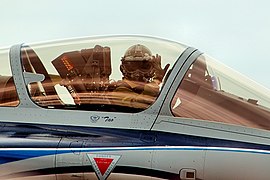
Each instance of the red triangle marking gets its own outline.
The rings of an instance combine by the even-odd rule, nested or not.
[[[113,160],[114,159],[108,158],[94,158],[95,161],[102,175],[103,176],[105,172],[106,172],[108,168],[111,164]]]

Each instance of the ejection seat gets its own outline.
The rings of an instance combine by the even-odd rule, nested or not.
[[[98,108],[99,105],[103,106],[110,103],[107,97],[106,98],[106,94],[110,89],[111,85],[109,81],[109,77],[111,73],[111,52],[109,47],[103,47],[97,44],[94,48],[84,49],[77,51],[66,52],[62,54],[52,61],[52,63],[58,72],[62,80],[59,84],[67,88],[73,99],[76,105],[81,107],[88,106],[84,108],[90,109],[92,105],[94,108]]]

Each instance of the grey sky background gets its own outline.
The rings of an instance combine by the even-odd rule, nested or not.
[[[9,46],[15,44],[85,36],[129,34],[146,35],[168,39],[180,42],[197,48],[263,85],[270,88],[270,59],[268,56],[270,40],[270,0],[105,0],[101,1],[85,0],[48,0],[44,1],[30,0],[1,0],[0,13],[0,46]]]

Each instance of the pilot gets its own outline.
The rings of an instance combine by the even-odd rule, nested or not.
[[[145,108],[152,104],[154,100],[157,96],[159,92],[159,86],[169,66],[169,64],[166,65],[164,69],[162,69],[161,64],[161,57],[157,53],[154,57],[150,50],[145,46],[140,44],[136,44],[127,49],[124,55],[121,59],[120,72],[121,70],[123,76],[121,81],[119,81],[117,87],[115,91],[119,92],[123,92],[122,100],[126,105],[130,107],[141,108]]]

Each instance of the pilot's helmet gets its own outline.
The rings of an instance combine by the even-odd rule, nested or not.
[[[136,44],[127,49],[124,56],[121,60],[122,65],[121,63],[120,69],[125,79],[137,81],[150,82],[154,75],[154,68],[151,60],[153,59],[152,54],[150,50],[145,46],[140,44]]]

